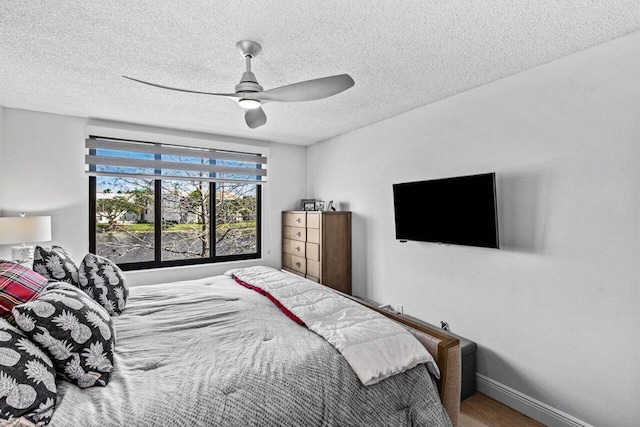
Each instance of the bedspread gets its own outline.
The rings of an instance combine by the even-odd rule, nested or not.
[[[81,389],[64,381],[58,381],[59,398],[51,423],[52,427],[75,426],[385,426],[450,426],[450,422],[440,402],[435,382],[423,364],[370,386],[364,386],[338,351],[315,333],[293,322],[264,296],[238,285],[228,276],[217,276],[205,279],[131,288],[126,310],[114,320],[116,331],[115,369],[107,387]]]
[[[440,374],[434,358],[406,328],[382,315],[340,295],[328,287],[310,281],[295,275],[265,266],[255,266],[247,268],[229,270],[224,274],[238,278],[245,283],[265,291],[298,318],[302,320],[308,328],[323,337],[337,349],[345,358],[364,385],[369,385],[425,362],[429,370],[438,379]]]

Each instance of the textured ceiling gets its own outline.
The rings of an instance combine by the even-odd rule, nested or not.
[[[452,1],[448,0],[318,1],[283,0],[261,1],[187,1],[149,0],[57,1],[3,0],[0,18],[0,105],[9,107],[244,137],[293,144],[308,145],[396,115],[627,34],[640,30],[640,0],[586,0]],[[302,103],[268,103],[264,108],[268,118],[268,124],[253,130],[245,125],[242,109],[231,99],[168,91],[122,79],[122,74],[161,84],[208,92],[233,92],[244,70],[244,60],[234,45],[241,39],[253,39],[262,45],[262,52],[253,60],[252,68],[264,90],[301,81],[348,72],[357,83],[351,89],[330,98]]]

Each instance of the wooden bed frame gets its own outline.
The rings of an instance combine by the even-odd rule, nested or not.
[[[461,389],[461,350],[459,340],[430,325],[406,317],[381,308],[375,305],[349,295],[341,294],[404,325],[408,328],[433,356],[440,370],[441,376],[437,383],[441,400],[451,420],[453,426],[457,426],[459,416]]]

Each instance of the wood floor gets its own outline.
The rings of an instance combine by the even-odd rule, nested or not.
[[[530,427],[544,427],[544,425],[477,391],[474,395],[462,401],[458,426],[461,427]]]

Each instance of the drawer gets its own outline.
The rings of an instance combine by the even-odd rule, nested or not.
[[[283,238],[288,239],[295,240],[304,242],[306,239],[306,228],[299,227],[283,226]]]
[[[318,244],[312,243],[307,242],[305,246],[306,246],[306,255],[307,259],[318,261],[320,260],[320,249],[319,251],[320,246]]]
[[[306,257],[306,244],[300,241],[289,239],[283,239],[283,252],[302,257]]]
[[[304,276],[309,280],[313,281],[314,282],[318,283],[320,282],[318,277],[316,277],[309,275]]]
[[[320,218],[321,214],[318,212],[308,212],[307,215],[307,222],[306,227],[309,228],[319,229],[320,227]]]
[[[288,212],[283,214],[283,226],[302,227],[306,227],[306,212]]]
[[[288,269],[291,269],[304,274],[306,273],[306,258],[284,253],[282,258],[283,266]]]
[[[308,259],[307,258],[306,267],[306,274],[312,276],[316,277],[320,277],[320,263],[321,262]]]
[[[307,228],[306,231],[307,235],[306,237],[306,241],[318,244],[320,244],[320,231],[319,229]]]

